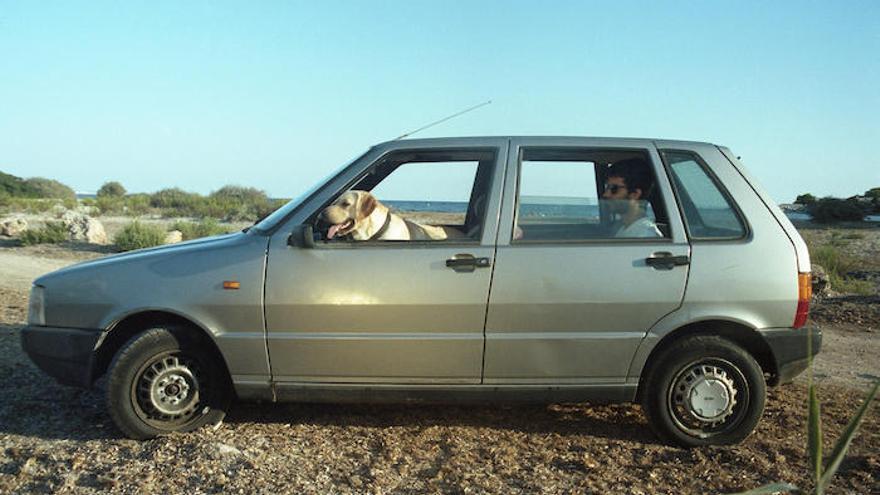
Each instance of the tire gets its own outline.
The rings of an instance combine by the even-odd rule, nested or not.
[[[193,330],[183,327],[161,327],[149,329],[133,337],[117,352],[109,368],[106,399],[110,415],[118,428],[128,437],[139,440],[152,438],[166,433],[191,431],[206,425],[219,423],[224,417],[232,396],[230,379],[219,356],[193,335]]]
[[[642,404],[650,425],[662,440],[687,447],[734,444],[740,442],[752,432],[762,415],[766,399],[766,385],[761,367],[749,353],[731,341],[715,336],[693,336],[677,341],[661,351],[651,363],[643,380]]]

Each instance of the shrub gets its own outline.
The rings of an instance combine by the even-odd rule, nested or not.
[[[808,206],[816,202],[816,197],[811,194],[808,193],[797,196],[794,202],[795,204],[799,204]]]
[[[115,197],[122,197],[126,195],[126,191],[122,184],[116,181],[110,181],[103,184],[97,192],[97,197],[101,198],[106,196]]]
[[[206,219],[199,222],[193,222],[177,221],[171,228],[171,230],[179,230],[182,234],[183,240],[188,240],[222,234],[228,233],[230,231],[219,224],[215,219]]]
[[[125,226],[115,237],[114,241],[117,247],[121,251],[127,251],[155,246],[163,244],[166,234],[163,229],[155,225],[143,224],[137,221],[134,221]]]
[[[75,192],[69,187],[58,181],[39,177],[25,179],[25,183],[37,191],[37,196],[43,198],[53,198],[66,200],[70,199],[75,201],[76,197]]]
[[[816,222],[823,223],[829,223],[843,221],[862,221],[866,213],[862,205],[857,201],[849,199],[845,200],[834,198],[824,198],[814,202],[808,207],[808,211]]]
[[[206,204],[206,216],[231,220],[254,220],[259,217],[272,207],[272,203],[264,192],[255,188],[232,185],[227,185],[218,190],[211,193]]]
[[[39,195],[39,191],[22,179],[13,175],[0,172],[0,196],[15,197],[36,197]]]
[[[185,216],[192,216],[202,197],[195,193],[190,193],[177,188],[171,188],[158,191],[150,195],[150,206],[169,210],[173,210],[172,213]]]
[[[124,199],[124,211],[129,214],[138,215],[143,215],[149,212],[151,207],[150,205],[151,197],[147,194],[140,193],[126,196]]]
[[[124,198],[113,196],[103,195],[105,196],[98,196],[95,200],[95,205],[98,209],[100,215],[103,215],[115,213],[122,213],[124,209]]]
[[[62,222],[49,222],[39,229],[29,229],[23,232],[20,238],[20,242],[25,246],[39,244],[57,244],[68,240],[68,231]]]

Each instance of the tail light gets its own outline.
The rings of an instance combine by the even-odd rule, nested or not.
[[[811,272],[802,272],[798,274],[798,301],[796,313],[793,325],[793,328],[800,328],[804,326],[808,317],[810,300],[812,295]]]

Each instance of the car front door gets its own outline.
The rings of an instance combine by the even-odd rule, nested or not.
[[[666,175],[651,141],[566,138],[524,138],[511,141],[504,202],[487,319],[484,382],[491,384],[584,384],[623,383],[636,348],[654,323],[681,305],[688,273],[689,247]],[[650,173],[639,194],[618,188],[624,179],[610,177],[614,170],[628,167]],[[609,200],[616,195],[628,197],[627,203]]]
[[[285,383],[474,384],[481,380],[485,321],[507,150],[507,139],[444,141],[441,148],[398,141],[372,152],[333,179],[273,235],[269,244],[265,297],[268,350],[274,382]],[[393,211],[425,222],[452,224],[465,235],[465,239],[434,241],[385,241],[317,240],[314,247],[291,246],[287,237],[302,223],[313,223],[323,209],[347,190],[369,190]],[[447,188],[447,181],[467,185],[463,194]],[[381,171],[389,168],[394,170],[385,178]],[[418,190],[429,197],[414,197]]]

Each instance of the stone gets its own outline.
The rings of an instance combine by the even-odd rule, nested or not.
[[[183,238],[182,232],[178,230],[172,230],[167,233],[164,240],[163,244],[170,244],[182,242]]]
[[[89,216],[79,212],[68,210],[62,215],[61,220],[69,232],[71,240],[79,241],[83,241],[94,244],[108,244],[108,238],[101,222]]]
[[[830,281],[826,272],[822,266],[814,263],[811,266],[811,279],[812,291],[814,296],[823,296],[828,294],[831,290]]]
[[[16,217],[6,219],[0,222],[0,236],[16,237],[20,235],[28,228],[28,223],[24,218]]]

